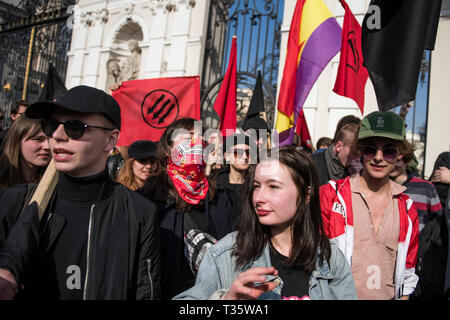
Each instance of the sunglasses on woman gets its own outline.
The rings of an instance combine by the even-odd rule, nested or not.
[[[69,120],[65,122],[62,122],[49,119],[45,119],[41,121],[41,126],[44,133],[48,138],[52,137],[54,132],[55,132],[61,123],[64,127],[64,131],[68,137],[74,139],[78,139],[82,137],[85,132],[86,128],[96,128],[106,130],[114,130],[114,128],[108,128],[104,127],[87,125],[79,120]]]
[[[248,155],[249,157],[250,151],[249,149],[243,149],[237,148],[233,150],[233,153],[235,157],[240,157],[244,155],[244,152],[248,158]]]
[[[375,146],[367,146],[362,149],[362,154],[368,161],[372,160],[375,156],[378,150],[381,150],[383,154],[383,159],[387,162],[394,162],[397,157],[399,153],[397,149],[394,147],[387,146],[383,146],[381,149]]]

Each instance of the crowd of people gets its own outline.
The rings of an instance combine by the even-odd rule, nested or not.
[[[159,141],[139,140],[126,147],[116,147],[121,128],[120,106],[112,96],[100,90],[86,86],[76,86],[54,102],[42,101],[30,104],[20,100],[11,111],[12,126],[2,130],[0,171],[0,299],[173,299],[214,299],[237,300],[260,299],[309,300],[351,299],[378,300],[409,299],[448,299],[450,295],[449,231],[450,225],[450,152],[443,152],[436,161],[430,181],[419,178],[413,146],[406,140],[404,120],[394,112],[373,112],[361,119],[355,116],[346,116],[339,121],[333,138],[322,137],[317,144],[317,150],[305,150],[296,145],[268,148],[266,124],[262,120],[246,122],[245,126],[215,145],[213,152],[205,156],[206,144],[204,132],[196,130],[195,120],[188,118],[177,119],[166,128]],[[45,179],[44,172],[50,166],[56,167],[57,185],[45,191],[49,199],[44,208],[32,199]]]

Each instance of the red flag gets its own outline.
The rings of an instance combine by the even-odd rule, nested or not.
[[[340,0],[345,10],[342,35],[340,61],[335,86],[333,91],[338,94],[353,99],[357,104],[362,114],[364,111],[365,87],[368,76],[368,71],[363,65],[363,57],[361,47],[361,40],[362,28],[352,13],[348,5],[344,0]]]
[[[237,52],[236,37],[233,37],[232,42],[230,56],[227,70],[223,80],[217,97],[214,104],[214,108],[220,119],[219,129],[224,137],[226,136],[226,130],[231,129],[235,132],[236,126],[236,85],[237,69],[236,58]]]
[[[158,140],[168,125],[177,119],[190,117],[200,121],[200,87],[199,76],[193,77],[177,77],[137,80],[123,82],[120,88],[111,94],[117,101],[121,108],[122,131],[117,146],[127,146],[137,140],[146,139],[154,141]]]
[[[300,139],[301,146],[304,148],[312,149],[311,138],[309,131],[304,114],[303,109],[303,107],[301,111],[300,111],[296,126],[296,132]]]

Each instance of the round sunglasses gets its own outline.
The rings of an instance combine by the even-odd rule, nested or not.
[[[245,149],[237,148],[233,150],[233,153],[235,157],[242,157],[244,154],[245,153],[248,158],[250,154],[250,150],[249,149]]]
[[[399,153],[397,149],[395,147],[383,146],[381,149],[375,146],[367,146],[362,149],[362,154],[368,161],[372,160],[375,156],[378,150],[381,150],[383,154],[383,159],[387,162],[394,162],[397,157]]]
[[[68,137],[74,139],[78,139],[82,137],[85,132],[86,128],[96,128],[106,130],[114,130],[114,128],[108,128],[104,127],[87,125],[79,120],[69,120],[65,122],[62,122],[49,119],[45,119],[41,121],[41,126],[44,133],[47,137],[51,138],[61,123],[64,127],[64,131]]]

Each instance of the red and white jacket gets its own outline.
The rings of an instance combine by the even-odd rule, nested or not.
[[[324,230],[330,240],[335,242],[344,254],[351,267],[354,241],[352,201],[352,193],[350,185],[350,177],[336,181],[331,181],[320,187],[320,200]],[[395,285],[396,300],[402,296],[411,294],[415,289],[419,277],[415,273],[415,268],[417,260],[419,225],[418,216],[412,200],[406,195],[401,193],[398,199],[400,218],[400,225],[397,256],[394,279]]]

